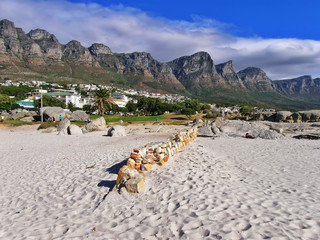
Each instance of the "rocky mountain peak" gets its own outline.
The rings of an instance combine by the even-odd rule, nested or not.
[[[92,64],[93,60],[93,58],[88,49],[81,45],[81,43],[75,40],[72,40],[65,45],[63,52],[63,54],[66,60],[75,64],[83,64],[81,63],[88,64]]]
[[[0,21],[0,37],[6,38],[9,37],[18,38],[18,36],[17,31],[14,25],[14,23],[6,19]]]
[[[223,76],[229,74],[236,74],[236,71],[234,66],[232,60],[229,61],[225,63],[222,63],[215,66],[218,73]]]
[[[231,60],[225,63],[219,64],[215,66],[218,74],[222,77],[221,78],[225,79],[227,83],[231,85],[236,87],[245,88],[245,87],[242,81],[238,76],[236,72],[235,68],[232,61]]]
[[[187,89],[194,88],[208,88],[212,87],[216,84],[221,84],[221,78],[217,72],[213,61],[210,55],[206,52],[198,52],[190,56],[184,56],[174,60],[168,63],[171,67],[176,77]]]
[[[51,34],[45,30],[41,29],[34,29],[36,30],[32,30],[27,34],[32,40],[36,41],[47,40],[51,40],[57,42],[58,42],[57,38],[52,34]]]
[[[269,91],[275,91],[272,87],[272,81],[262,69],[254,67],[250,67],[238,72],[238,74],[237,74],[242,81],[246,88],[252,91],[262,91],[260,92]]]
[[[112,54],[112,53],[111,49],[107,46],[106,46],[103,44],[97,43],[92,44],[89,48],[88,48],[91,54],[95,56],[97,56],[105,54]]]
[[[313,79],[311,76],[307,75],[292,79],[278,80],[272,82],[273,87],[279,92],[286,95],[308,95],[310,94],[319,96],[320,92],[320,79],[318,78]]]
[[[50,61],[54,60],[60,62],[62,57],[62,46],[59,42],[55,36],[56,35],[51,34],[45,30],[41,29],[34,29],[36,30],[31,30],[27,35],[40,46],[44,54],[44,57],[50,59]]]

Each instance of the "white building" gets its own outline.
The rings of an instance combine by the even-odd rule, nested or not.
[[[82,108],[84,104],[81,103],[80,105],[81,100],[81,96],[80,95],[76,95],[72,94],[73,95],[66,95],[65,98],[65,103],[67,107],[69,103],[72,103],[75,107]]]

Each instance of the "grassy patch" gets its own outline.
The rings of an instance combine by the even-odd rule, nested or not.
[[[58,122],[43,122],[43,124],[42,122],[38,128],[38,130],[50,128],[48,127],[57,127],[58,126]]]
[[[12,120],[8,119],[4,121],[4,125],[9,126],[16,127],[18,126],[29,125],[38,124],[35,122],[26,122],[19,120]]]
[[[114,122],[118,122],[121,120],[124,122],[156,122],[156,120],[157,118],[159,122],[160,121],[165,118],[164,117],[163,115],[155,116],[129,116],[111,115],[104,115],[104,117],[107,123]],[[94,115],[90,116],[90,119],[95,119],[99,117],[98,115]]]

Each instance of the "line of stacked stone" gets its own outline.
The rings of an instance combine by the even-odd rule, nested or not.
[[[183,149],[187,144],[194,141],[197,136],[197,128],[195,127],[186,131],[175,134],[166,141],[167,142],[150,143],[140,148],[135,148],[131,154],[129,159],[127,160],[127,164],[122,167],[119,171],[115,186],[113,190],[117,190],[121,193],[125,190],[132,193],[138,193],[144,188],[144,184],[145,176],[144,172],[152,169],[152,165],[156,164],[162,166],[168,161],[171,156],[173,156]]]

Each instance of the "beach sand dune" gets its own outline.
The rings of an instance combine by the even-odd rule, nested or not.
[[[12,132],[8,130],[1,130],[0,135],[1,144],[0,153],[0,239],[320,239],[320,148],[319,141],[286,138],[274,140],[248,139],[238,137],[198,138],[181,152],[170,159],[163,167],[155,166],[147,173],[146,188],[139,194],[120,194],[109,191],[114,186],[118,170],[130,154],[133,148],[144,145],[149,142],[165,141],[169,133],[138,133],[125,137],[114,138],[106,137],[100,131],[80,136],[59,136],[55,133],[45,134],[38,131],[17,129]]]

